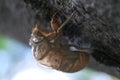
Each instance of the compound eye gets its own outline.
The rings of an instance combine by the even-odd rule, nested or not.
[[[33,37],[33,42],[41,42],[43,39],[43,37],[39,36],[35,37]]]

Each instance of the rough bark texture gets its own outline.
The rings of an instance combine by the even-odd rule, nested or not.
[[[63,28],[64,34],[64,35],[69,37],[70,39],[74,37],[80,37],[81,39],[78,44],[84,44],[82,45],[90,44],[90,47],[94,47],[96,48],[91,55],[92,56],[90,62],[91,63],[87,66],[93,69],[105,72],[120,78],[120,73],[118,68],[120,67],[120,31],[119,33],[120,27],[120,9],[119,11],[120,5],[120,1],[118,0],[69,0],[25,0],[25,4],[23,0],[0,0],[0,33],[7,35],[16,39],[28,45],[29,38],[30,36],[31,30],[34,26],[34,23],[36,19],[42,20],[46,23],[50,22],[51,16],[56,12],[60,12],[61,16],[63,22],[75,9],[77,12],[75,16],[75,17],[67,27]]]

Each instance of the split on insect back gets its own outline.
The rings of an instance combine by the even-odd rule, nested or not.
[[[62,27],[66,27],[65,25],[71,20],[73,19],[75,14],[76,14],[76,11],[74,11],[67,19],[62,25],[59,24],[56,18],[56,17],[58,13],[55,13],[52,18],[51,21],[51,26],[53,30],[53,32],[51,31],[47,32],[43,31],[39,28],[40,24],[38,22],[32,32],[30,40],[30,44],[32,48],[33,54],[36,60],[41,64],[52,68],[58,70],[65,72],[74,72],[78,71],[82,69],[88,64],[89,60],[89,54],[84,51],[84,50],[88,50],[87,48],[85,49],[81,48],[80,47],[78,51],[71,51],[70,49],[71,45],[65,45],[61,44],[62,36],[63,36],[62,33]],[[73,46],[75,47],[74,44]]]

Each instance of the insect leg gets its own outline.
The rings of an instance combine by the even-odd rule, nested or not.
[[[61,35],[60,33],[61,33],[62,26],[63,28],[74,16],[76,12],[75,10],[66,21],[60,26],[60,25],[56,19],[58,13],[55,13],[55,15],[53,15],[51,22],[51,26],[54,31],[54,32],[51,33],[55,35],[54,38],[50,41],[55,42],[57,40],[58,40]],[[50,36],[51,36],[51,35],[50,34]],[[49,36],[48,35],[48,37],[49,37]]]
[[[59,22],[56,20],[56,18],[58,14],[57,11],[53,16],[51,22],[51,26],[55,34],[60,26]]]
[[[73,18],[76,12],[75,10],[66,21],[57,29],[57,33],[59,33],[62,28],[63,27]]]

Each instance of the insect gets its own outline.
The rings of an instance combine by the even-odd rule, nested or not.
[[[32,32],[30,40],[30,44],[32,47],[33,54],[36,60],[41,64],[55,69],[58,70],[65,72],[74,72],[78,71],[82,69],[88,64],[89,60],[89,54],[85,53],[87,52],[81,51],[70,51],[70,47],[69,45],[65,45],[61,44],[62,35],[62,31],[61,28],[65,26],[73,17],[75,14],[75,12],[73,12],[67,20],[61,25],[57,22],[56,18],[57,14],[53,15],[51,22],[51,27],[52,25],[53,32],[49,31],[47,34],[45,31],[41,31],[40,27],[39,29],[40,24],[38,22]],[[80,48],[81,50],[83,49],[81,48]]]

